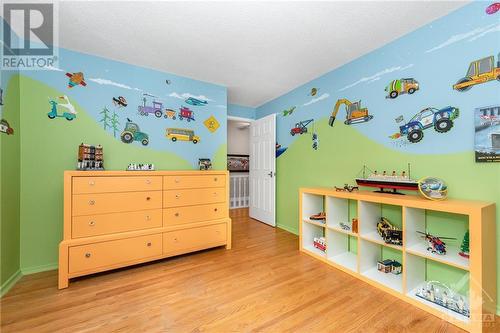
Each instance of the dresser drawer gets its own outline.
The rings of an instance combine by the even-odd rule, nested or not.
[[[174,207],[206,204],[226,202],[227,201],[225,188],[208,188],[206,189],[186,189],[163,191],[163,206],[167,208],[170,207]]]
[[[219,219],[224,218],[228,216],[228,209],[226,203],[220,203],[216,204],[202,205],[193,206],[166,208],[163,211],[163,226],[177,225],[182,224],[205,221]]]
[[[90,215],[109,213],[157,209],[162,208],[162,191],[150,191],[146,192],[134,192],[114,193],[92,194],[81,194],[73,195],[72,200],[72,210],[73,216]]]
[[[69,247],[69,274],[75,273],[96,270],[110,266],[130,263],[151,257],[162,256],[162,234],[149,235],[98,243]]]
[[[151,210],[132,212],[104,214],[97,215],[77,216],[72,218],[72,238],[88,237],[115,233],[159,227],[162,227],[162,212],[161,208],[156,210]]]
[[[187,176],[164,176],[163,181],[163,186],[165,190],[176,189],[202,188],[219,187],[226,187],[225,179],[226,179],[225,175],[189,175]]]
[[[101,193],[118,192],[144,191],[157,190],[162,190],[162,176],[118,176],[116,177],[74,177],[72,183],[72,190],[73,194]]]
[[[166,255],[175,255],[217,246],[224,245],[226,242],[226,233],[227,227],[226,223],[212,225],[174,231],[163,233],[163,253]]]

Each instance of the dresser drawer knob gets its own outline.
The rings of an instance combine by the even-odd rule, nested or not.
[[[174,215],[177,217],[180,215],[177,211]]]
[[[152,220],[151,219],[151,218],[148,214],[146,217],[147,222],[148,221]]]
[[[89,180],[89,185],[92,186],[96,185],[95,184],[95,181],[91,180],[90,182]]]
[[[89,226],[95,226],[96,222],[95,224],[95,221],[90,221],[89,224]]]
[[[217,192],[213,192],[213,196],[217,196]]]
[[[146,200],[149,201],[152,199],[150,197],[146,197]]]
[[[151,241],[150,243],[149,241],[147,244],[148,247],[151,247],[152,245]]]
[[[175,181],[175,183],[179,183],[180,181],[180,179],[176,178]]]
[[[217,212],[218,210],[218,208],[214,208],[214,211]]]
[[[179,199],[180,197],[179,193],[178,195],[177,193],[175,196],[176,199]]]
[[[95,200],[89,200],[89,205],[94,205],[95,204]]]
[[[176,242],[179,240],[175,237],[174,240]]]
[[[88,258],[92,257],[91,256],[91,253],[85,253],[85,257]]]
[[[214,181],[218,181],[218,178],[216,177],[214,177]]]
[[[151,184],[151,180],[147,179],[146,182],[146,184]]]

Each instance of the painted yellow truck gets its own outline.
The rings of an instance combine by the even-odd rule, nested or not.
[[[468,70],[465,77],[461,78],[454,86],[453,84],[453,89],[461,92],[466,91],[470,89],[475,85],[480,84],[494,80],[500,81],[500,61],[498,58],[495,68],[494,56],[490,56],[488,57],[471,62]],[[499,58],[500,54],[496,57]]]

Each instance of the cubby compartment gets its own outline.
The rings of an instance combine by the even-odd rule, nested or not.
[[[352,220],[357,217],[357,201],[349,199],[327,196],[325,200],[326,212],[327,217],[326,222],[328,228],[347,234],[355,235],[357,230],[353,230],[353,225]]]
[[[324,204],[325,198],[323,195],[319,195],[307,193],[304,193],[302,197],[302,220],[308,222],[318,225],[324,225],[326,220],[311,220],[310,217],[317,214],[321,212],[325,212],[325,206]]]
[[[379,261],[388,260],[394,260],[401,264],[402,264],[402,252],[398,250],[369,241],[360,238],[359,259],[359,272],[365,277],[398,292],[403,292],[403,274],[394,274],[391,272],[386,273],[379,271],[378,266]]]
[[[383,204],[364,201],[359,201],[359,236],[365,240],[369,241],[399,250],[402,250],[402,246],[394,244],[387,244],[377,231],[377,223],[380,221],[381,217],[385,217],[392,225],[402,231],[402,207],[393,205]]]
[[[404,207],[405,221],[405,235],[406,249],[408,253],[426,258],[465,270],[469,270],[469,259],[464,257],[459,254],[462,241],[465,234],[469,227],[468,217],[464,215],[434,211],[430,211],[422,209]],[[443,237],[442,241],[445,242],[446,254],[441,254],[433,248],[432,243],[425,239],[425,233],[435,236]],[[445,237],[455,239],[445,239]]]
[[[302,248],[314,254],[322,257],[326,257],[326,251],[322,251],[314,246],[314,238],[325,237],[325,228],[322,226],[320,226],[304,221],[302,223]]]
[[[352,236],[348,234],[331,229],[327,229],[327,259],[331,262],[341,266],[350,270],[350,271],[357,272],[357,245],[358,239],[356,236]]]
[[[470,276],[468,271],[444,264],[416,255],[406,253],[406,295],[412,299],[428,306],[442,314],[451,318],[467,323],[469,322],[470,301],[469,296],[469,290]],[[453,306],[460,297],[463,301],[463,306],[466,310],[461,312],[458,307]],[[425,292],[429,290],[432,284],[433,293]],[[445,303],[448,304],[449,309],[441,305]],[[455,297],[451,296],[455,293]]]

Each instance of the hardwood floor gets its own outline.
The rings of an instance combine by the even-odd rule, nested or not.
[[[57,291],[57,271],[52,271],[26,276],[1,300],[1,332],[244,332],[441,332],[454,333],[463,331],[342,272],[328,266],[298,251],[298,237],[280,229],[276,229],[248,218],[243,210],[233,214],[233,250],[219,248],[83,278],[72,280],[68,289]]]

